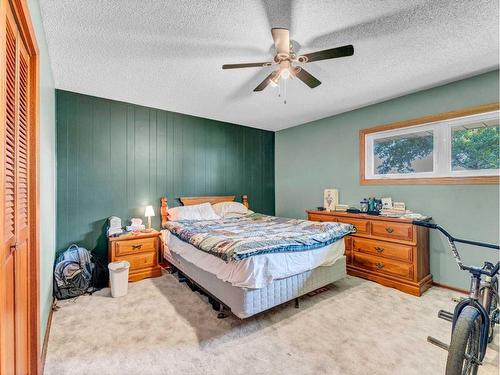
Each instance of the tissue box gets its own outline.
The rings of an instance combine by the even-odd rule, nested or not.
[[[142,219],[138,218],[132,218],[131,221],[131,226],[135,227],[136,226],[141,226],[142,224]]]

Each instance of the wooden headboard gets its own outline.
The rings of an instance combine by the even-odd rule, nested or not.
[[[180,197],[179,199],[183,206],[194,205],[200,204],[207,203],[213,204],[223,202],[233,202],[235,198],[234,194],[230,196],[209,196],[187,197]],[[160,203],[161,223],[162,227],[168,220],[168,205],[166,196],[160,199]],[[242,195],[242,204],[248,208],[249,207],[247,195]]]

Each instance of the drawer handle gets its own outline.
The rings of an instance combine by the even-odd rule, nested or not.
[[[385,230],[389,233],[393,233],[394,231],[395,230],[391,227],[386,227]]]
[[[376,252],[380,254],[381,253],[384,251],[384,248],[380,247],[375,247],[375,250],[378,251]]]
[[[379,262],[378,261],[375,265],[378,270],[382,270],[380,269],[384,268],[385,265],[383,263]]]
[[[134,250],[139,249],[142,247],[142,244],[138,244],[136,245],[132,245],[132,247]]]

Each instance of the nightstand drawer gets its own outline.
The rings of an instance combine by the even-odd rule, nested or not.
[[[156,251],[156,238],[147,238],[143,239],[134,239],[116,242],[116,256],[120,256],[139,253],[148,252],[152,252]]]
[[[133,270],[138,269],[155,266],[157,262],[156,256],[156,252],[150,252],[148,253],[141,253],[137,254],[118,257],[116,260],[118,261],[125,260],[130,263],[130,269]]]
[[[412,232],[412,225],[410,224],[392,222],[376,221],[372,221],[372,235],[377,236],[403,240],[410,241],[413,239]]]
[[[366,239],[356,238],[352,238],[352,244],[353,250],[359,252],[377,256],[390,258],[403,261],[410,262],[412,261],[412,247],[400,244],[381,241],[370,240]]]

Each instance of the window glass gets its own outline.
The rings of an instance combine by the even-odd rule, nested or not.
[[[495,169],[499,169],[499,124],[498,120],[491,120],[478,123],[461,126],[451,127],[451,167],[453,171],[474,170]]]
[[[373,149],[374,155],[374,174],[382,175],[391,174],[398,174],[419,173],[432,172],[434,163],[433,156],[433,141],[434,143],[433,131],[423,131],[381,138],[374,139]]]

